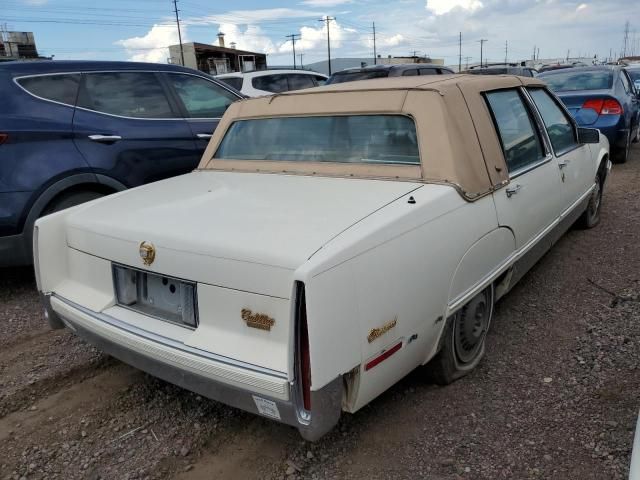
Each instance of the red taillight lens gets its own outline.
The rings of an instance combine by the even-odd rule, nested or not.
[[[304,285],[300,283],[298,286],[298,335],[297,350],[298,368],[300,379],[300,385],[304,410],[311,411],[311,381],[310,358],[309,342],[307,321],[305,292]]]
[[[614,99],[590,99],[585,102],[582,107],[584,109],[592,109],[596,111],[600,115],[619,115],[623,114],[623,109],[619,102]]]
[[[8,138],[8,134],[6,134],[0,133],[0,145],[4,143]]]

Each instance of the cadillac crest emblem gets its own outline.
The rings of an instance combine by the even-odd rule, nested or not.
[[[139,254],[145,266],[151,265],[155,261],[156,251],[154,246],[151,242],[144,241],[140,243],[139,250]]]

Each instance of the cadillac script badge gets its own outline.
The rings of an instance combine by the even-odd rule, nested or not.
[[[152,264],[155,260],[156,252],[155,248],[152,243],[146,241],[142,241],[139,247],[139,255],[143,261],[144,265],[148,266]]]
[[[272,326],[275,324],[275,320],[267,315],[260,313],[254,313],[249,309],[242,309],[241,313],[241,317],[246,323],[248,327],[260,329],[270,331]]]
[[[371,329],[367,338],[368,342],[370,343],[383,335],[396,326],[397,322],[397,316],[391,321],[383,325],[383,326]]]

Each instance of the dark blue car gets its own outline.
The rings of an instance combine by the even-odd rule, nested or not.
[[[627,72],[622,67],[595,66],[593,67],[578,67],[541,73],[538,77],[547,83],[550,87],[564,103],[579,125],[598,129],[608,138],[613,155],[612,160],[622,164],[627,161],[630,149],[630,144],[639,140],[640,136],[639,121],[639,103],[638,94]]]
[[[45,61],[39,62],[8,62],[0,65],[0,267],[30,264],[33,224],[38,217],[111,193],[191,171],[196,167],[212,133],[229,104],[242,97],[240,93],[203,73],[178,66],[127,62]]]

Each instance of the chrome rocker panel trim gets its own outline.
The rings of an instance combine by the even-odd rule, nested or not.
[[[342,375],[338,377],[322,388],[312,392],[311,401],[312,411],[310,420],[304,423],[300,420],[299,412],[302,407],[297,403],[296,384],[274,375],[271,383],[275,384],[285,382],[283,386],[287,391],[274,392],[270,396],[261,381],[258,387],[248,384],[246,389],[225,382],[206,376],[206,369],[199,373],[191,369],[182,368],[171,362],[172,355],[178,353],[176,349],[154,341],[147,337],[139,339],[146,344],[153,343],[150,348],[161,349],[166,355],[159,359],[146,354],[138,348],[136,343],[127,342],[119,343],[114,338],[124,338],[129,332],[103,320],[103,314],[92,312],[74,303],[54,294],[40,294],[50,324],[63,324],[76,334],[102,351],[134,367],[166,381],[211,399],[242,410],[296,427],[305,440],[315,441],[332,429],[337,423],[341,415],[343,391]],[[277,406],[280,419],[264,415],[259,412],[253,395],[274,402]],[[220,362],[205,358],[200,362],[215,367],[219,367]],[[267,375],[246,369],[247,376],[269,377]],[[106,329],[110,330],[110,336]]]

